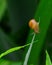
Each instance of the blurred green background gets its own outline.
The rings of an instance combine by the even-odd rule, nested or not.
[[[28,65],[32,65],[30,64],[35,65],[48,65],[48,63],[46,64],[46,61],[47,63],[49,59],[51,59],[49,63],[52,61],[52,0],[0,0],[0,54],[9,49],[17,46],[22,46],[26,44],[31,42],[32,38],[33,35],[30,34],[34,32],[31,30],[30,29],[28,25],[29,20],[33,18],[35,18],[38,22],[39,20],[39,16],[40,18],[40,34],[36,34],[36,36],[35,40],[39,39],[37,40],[40,40],[34,44],[33,45],[33,46],[30,56],[28,63]],[[0,65],[23,65],[24,60],[28,47],[24,48],[9,54],[5,56],[1,59],[0,60]],[[47,54],[49,55],[47,60],[46,58]],[[45,53],[46,49],[48,52],[49,53]],[[52,65],[51,63],[50,65]]]

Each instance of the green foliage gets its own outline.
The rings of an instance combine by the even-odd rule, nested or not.
[[[46,49],[46,65],[52,65],[49,55]]]
[[[0,53],[0,58],[1,58],[6,55],[12,52],[16,51],[29,45],[29,44],[26,45],[17,47],[13,48],[12,48],[1,54]]]
[[[0,21],[2,19],[2,15],[3,16],[6,9],[7,4],[6,6],[6,0],[0,0]]]
[[[28,50],[25,57],[24,64],[22,65],[27,65],[29,58],[32,47],[33,43],[34,43],[35,35],[36,34],[34,34],[31,42]]]
[[[37,64],[38,62],[38,58],[39,60],[40,53],[44,44],[43,44],[46,36],[47,30],[49,26],[51,17],[52,17],[52,13],[51,15],[52,11],[52,0],[41,0],[38,7],[36,14],[34,17],[36,20],[39,16],[40,18],[40,33],[36,35],[36,39],[34,40],[38,39],[39,41],[33,44],[32,50],[30,56],[28,63],[28,65],[32,64],[33,63],[35,65],[39,65]],[[27,43],[30,38],[30,36],[28,36]],[[29,34],[30,34],[30,33],[29,32]]]
[[[2,64],[7,65],[22,65],[22,62],[17,62],[9,61],[2,59],[0,59],[0,65],[4,65]]]
[[[12,30],[11,35],[10,37],[8,34],[8,37],[0,27],[0,50],[1,48],[0,54],[1,52],[0,56],[0,65],[4,65],[2,64],[7,65],[22,65],[22,62],[14,62],[10,61],[12,62],[5,60],[1,59],[3,56],[7,56],[6,55],[18,50],[23,49],[21,48],[27,47],[26,48],[25,50],[26,52],[28,47],[25,46],[29,46],[31,44],[27,44],[29,42],[31,42],[33,34],[32,37],[30,34],[34,32],[31,30],[30,31],[27,39],[26,44],[27,45],[15,47],[13,46],[16,46],[16,42],[14,42],[13,43],[13,38],[12,39],[10,38],[12,35],[12,38],[13,36],[15,41],[16,41],[17,38],[17,42],[20,43],[21,43],[22,40],[24,40],[26,39],[22,37],[25,37],[26,33],[25,35],[26,31],[27,28],[29,31],[28,27],[27,22],[28,24],[28,20],[34,17],[38,22],[39,16],[40,18],[40,33],[38,34],[36,34],[35,40],[33,41],[38,40],[37,42],[33,42],[33,48],[32,46],[30,56],[28,60],[28,65],[39,65],[38,61],[40,60],[40,53],[43,47],[45,38],[47,33],[47,31],[49,27],[51,18],[52,18],[52,0],[41,0],[37,8],[36,13],[35,15],[35,10],[36,8],[34,4],[36,4],[37,7],[37,3],[35,2],[36,0],[21,1],[15,0],[17,1],[9,0],[7,1],[8,3],[8,8],[10,15],[9,19],[10,18],[9,24],[10,23]],[[2,18],[7,7],[6,1],[7,0],[0,0],[0,20],[2,20]],[[46,65],[52,65],[48,52],[46,50]],[[10,50],[8,50],[4,52],[3,51],[7,49],[8,49]],[[16,56],[17,59],[17,54],[13,56]],[[22,25],[19,24],[22,23]],[[24,55],[26,54],[24,53],[23,53]],[[28,13],[27,11],[28,9]],[[10,49],[8,48],[12,48]]]

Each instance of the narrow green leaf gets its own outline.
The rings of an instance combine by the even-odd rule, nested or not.
[[[47,31],[50,24],[50,21],[52,17],[52,0],[41,0],[38,8],[35,16],[33,17],[37,20],[38,17],[40,17],[40,33],[36,35],[35,41],[37,38],[39,41],[33,44],[33,45],[30,56],[28,63],[28,65],[32,64],[37,65],[39,64],[37,64],[38,62],[38,61],[40,54],[41,51],[43,46],[43,42],[44,42]],[[32,37],[29,36],[27,40],[27,41]],[[30,39],[30,41],[31,41],[31,40]],[[35,44],[36,44],[36,45],[35,46]]]
[[[6,9],[6,0],[0,0],[0,20],[1,20],[4,13]]]
[[[46,49],[46,65],[52,65],[49,55]]]
[[[1,54],[0,53],[0,58],[1,58],[6,55],[10,53],[20,49],[25,47],[29,45],[28,43],[27,45],[16,47],[12,48]]]

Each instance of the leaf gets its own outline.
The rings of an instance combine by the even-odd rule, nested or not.
[[[46,65],[52,65],[51,60],[47,51],[46,49]]]
[[[2,19],[2,15],[3,16],[6,9],[6,0],[0,0],[0,20]]]
[[[27,45],[16,47],[10,49],[5,52],[4,51],[1,55],[0,53],[0,58],[1,58],[6,55],[10,53],[20,49],[25,47],[29,45],[28,43]]]
[[[28,63],[28,65],[32,64],[37,65],[40,54],[41,51],[43,47],[43,43],[45,39],[48,28],[50,23],[50,19],[52,18],[52,0],[41,0],[37,9],[36,15],[33,17],[37,20],[38,17],[40,17],[40,33],[36,35],[35,41],[37,38],[39,41],[35,43],[34,43],[31,51],[30,56]],[[28,42],[30,38],[33,38],[29,36],[28,37],[27,42]],[[31,30],[30,31],[31,33]],[[29,32],[29,34],[30,34],[30,33]],[[30,39],[30,41],[31,41],[31,40]]]

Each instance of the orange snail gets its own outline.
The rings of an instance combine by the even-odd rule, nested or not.
[[[38,21],[37,23],[35,19],[31,19],[29,22],[29,27],[34,30],[35,33],[39,33],[39,25]]]

